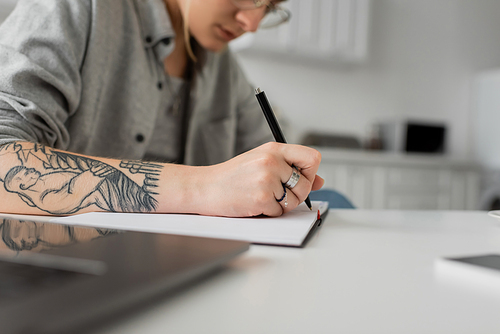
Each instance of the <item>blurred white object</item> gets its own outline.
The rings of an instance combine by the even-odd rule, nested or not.
[[[495,170],[500,169],[500,133],[499,129],[500,121],[500,69],[482,73],[477,78],[475,82],[475,102],[476,124],[475,131],[476,135],[475,148],[475,156],[479,163],[485,168]]]
[[[492,210],[494,211],[489,211],[488,214],[490,216],[500,220],[500,210]]]
[[[479,206],[480,210],[492,210],[500,208],[500,132],[497,130],[500,123],[500,68],[482,73],[475,78],[474,87],[474,104],[473,109],[475,122],[474,126],[475,133],[474,154],[477,161],[483,168],[481,196]]]
[[[0,23],[4,21],[4,20],[10,13],[14,8],[18,0],[0,0]]]
[[[280,4],[280,6],[287,7],[292,13],[291,21],[273,29],[260,29],[255,35],[255,40],[248,52],[269,52],[283,55],[316,59],[333,60],[352,63],[366,60],[368,55],[368,44],[371,0],[312,0],[308,1],[298,0],[291,0]]]

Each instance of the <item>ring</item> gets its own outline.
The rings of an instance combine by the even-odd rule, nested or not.
[[[279,200],[277,199],[276,198],[277,202],[280,202],[284,200],[287,194],[286,188],[284,184],[283,183],[283,187],[284,193],[283,195]]]
[[[283,196],[278,200],[279,199],[276,199],[278,203],[279,203],[284,200],[284,204],[285,208],[288,206],[287,195],[286,187],[285,184],[282,184],[284,192]]]
[[[300,176],[301,175],[294,170],[293,169],[292,174],[289,179],[286,183],[285,186],[289,188],[289,189],[293,189],[295,187],[299,180]]]

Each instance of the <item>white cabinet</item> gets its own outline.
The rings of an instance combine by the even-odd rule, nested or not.
[[[249,51],[278,53],[283,55],[335,60],[346,62],[356,62],[364,60],[367,56],[370,4],[370,0],[290,0],[279,4],[290,9],[292,16],[290,22],[273,29],[261,29],[253,35],[253,40],[249,43]]]
[[[454,210],[477,209],[479,196],[479,168],[471,162],[460,161],[438,156],[410,155],[326,149],[319,149],[323,157],[318,174],[325,178],[325,187],[335,189],[346,195],[358,208],[369,209],[438,210]]]

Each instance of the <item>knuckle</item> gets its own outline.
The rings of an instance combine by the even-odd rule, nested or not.
[[[270,195],[263,191],[259,191],[254,197],[254,200],[256,207],[263,207],[270,202]]]
[[[263,147],[267,150],[274,151],[278,149],[280,145],[278,144],[280,143],[274,142],[268,142],[263,145]]]
[[[267,186],[276,180],[273,178],[271,173],[262,172],[257,176],[255,176],[254,182],[255,182],[259,189],[261,189]]]
[[[258,161],[259,167],[268,169],[271,168],[275,168],[278,166],[278,162],[275,156],[271,153],[266,153],[262,155]]]
[[[316,150],[314,150],[312,154],[312,158],[314,165],[319,165],[321,161],[322,157],[320,152]]]

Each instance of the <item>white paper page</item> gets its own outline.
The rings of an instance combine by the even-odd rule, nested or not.
[[[297,246],[301,245],[317,218],[318,209],[322,215],[328,208],[328,202],[312,201],[313,211],[309,210],[303,202],[296,209],[279,217],[237,218],[214,217],[195,215],[165,214],[107,213],[109,212],[89,213],[64,217],[52,218],[49,222],[132,231],[150,232],[215,238],[239,240],[258,243]]]

